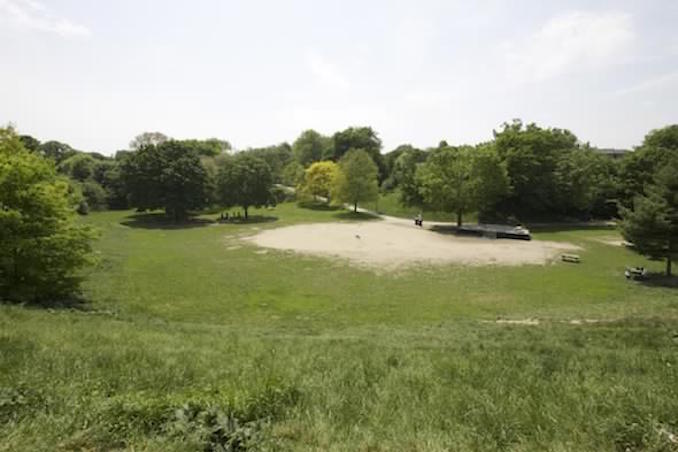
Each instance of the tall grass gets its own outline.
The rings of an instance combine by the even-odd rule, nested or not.
[[[276,221],[245,224],[204,225],[185,229],[125,225],[128,213],[100,212],[87,219],[102,229],[100,266],[88,275],[83,296],[90,301],[83,310],[45,309],[0,305],[0,450],[588,450],[593,451],[678,450],[669,433],[678,433],[678,294],[675,290],[626,282],[621,273],[625,264],[660,266],[598,240],[615,233],[608,230],[550,231],[536,236],[582,244],[581,265],[464,268],[456,266],[434,267],[387,275],[342,263],[279,252],[262,253],[238,239],[261,228],[307,221],[336,221],[336,212],[307,210],[285,205],[256,214],[276,217]],[[539,325],[497,324],[495,318],[540,318]],[[597,324],[570,321],[596,318]]]

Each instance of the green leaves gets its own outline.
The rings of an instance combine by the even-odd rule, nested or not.
[[[122,166],[122,176],[129,192],[131,205],[143,210],[150,209],[164,208],[167,214],[176,221],[185,219],[190,210],[197,209],[204,207],[209,197],[208,189],[209,185],[208,175],[195,149],[186,146],[181,142],[170,140],[157,145],[145,145],[124,159]]]
[[[91,242],[95,235],[89,227],[75,223],[74,209],[77,198],[72,196],[67,182],[56,175],[54,166],[36,154],[26,151],[12,130],[0,128],[0,257],[0,297],[18,301],[45,301],[66,296],[76,290],[79,280],[78,270],[90,262]]]
[[[229,206],[240,205],[245,211],[245,219],[248,215],[248,208],[252,206],[257,207],[275,204],[275,200],[272,194],[273,178],[270,166],[262,159],[254,156],[249,153],[241,153],[222,162],[217,177],[217,185],[218,197],[223,206]]]
[[[356,211],[358,203],[371,201],[376,199],[378,195],[378,181],[377,183],[378,170],[376,165],[368,153],[361,149],[352,149],[346,153],[339,162],[339,171],[336,172],[332,189],[332,195],[335,200],[339,202],[351,203]]]

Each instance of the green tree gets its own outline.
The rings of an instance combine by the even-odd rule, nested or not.
[[[39,140],[30,135],[20,135],[19,137],[25,149],[29,151],[37,153],[41,153],[41,144]]]
[[[658,168],[662,167],[667,160],[678,154],[678,125],[672,125],[649,132],[645,137],[642,144],[632,152],[626,154],[622,162],[620,171],[621,197],[622,204],[627,208],[631,206],[635,196],[646,194],[646,188],[652,184],[654,176]]]
[[[82,182],[92,177],[94,173],[94,169],[97,164],[96,160],[88,154],[82,153],[76,153],[76,154],[62,161],[58,166],[59,171],[80,182]]]
[[[184,146],[178,141],[170,140],[157,145],[145,145],[125,158],[122,165],[123,176],[130,199],[130,205],[141,210],[149,210],[163,208],[168,216],[177,221],[185,219],[191,210],[199,209],[205,206],[209,198],[208,187],[208,175],[200,160],[199,156],[195,150]]]
[[[73,155],[77,152],[67,144],[52,140],[41,144],[40,147],[40,153],[45,157],[51,160],[57,164],[61,163],[65,159]]]
[[[303,182],[300,188],[303,193],[313,196],[315,198],[320,197],[325,198],[328,203],[330,202],[332,188],[337,172],[337,164],[331,161],[321,161],[313,163],[305,170]]]
[[[217,177],[217,189],[220,201],[225,206],[242,206],[247,220],[249,207],[261,207],[275,204],[275,198],[272,193],[273,179],[271,168],[264,160],[249,153],[240,153],[222,162]]]
[[[287,186],[296,187],[303,183],[304,175],[305,174],[304,167],[300,163],[295,160],[289,163],[283,168],[282,175],[282,183]]]
[[[344,154],[339,162],[331,192],[335,201],[352,204],[354,208],[354,212],[357,212],[358,204],[362,202],[367,202],[375,200],[378,195],[378,170],[376,165],[368,153],[361,149],[353,149]]]
[[[481,217],[485,216],[494,217],[496,214],[496,207],[498,203],[510,195],[511,191],[510,182],[506,166],[499,156],[493,144],[487,143],[476,146],[472,153],[471,172],[472,197],[473,202]]]
[[[143,132],[135,137],[129,144],[130,149],[134,150],[138,150],[143,147],[150,146],[156,146],[170,140],[169,137],[160,132]]]
[[[232,145],[227,141],[214,138],[203,140],[190,139],[186,140],[180,140],[181,143],[188,148],[193,148],[200,156],[215,157],[221,154],[232,150]]]
[[[469,211],[473,205],[474,195],[473,191],[476,186],[472,177],[473,164],[472,159],[472,147],[444,147],[433,150],[424,164],[418,168],[415,176],[420,193],[425,205],[435,210],[456,213],[457,217],[457,226],[461,226],[464,213]]]
[[[378,170],[378,176],[380,182],[386,178],[387,174],[387,170],[381,153],[382,143],[377,134],[371,127],[350,127],[346,129],[335,133],[332,138],[332,155],[325,158],[339,161],[350,149],[361,149],[369,155],[377,166]]]
[[[633,244],[636,251],[653,258],[666,260],[666,274],[670,277],[672,270],[672,261],[678,254],[678,176],[678,154],[667,161],[665,165],[658,170],[651,185],[646,188],[646,194],[637,196],[634,200],[632,209],[622,208],[622,215],[621,232],[625,239]]]
[[[427,153],[417,149],[407,149],[398,156],[394,163],[391,177],[393,178],[394,186],[399,187],[400,201],[403,205],[423,208],[424,202],[420,192],[416,177],[416,169],[427,159]]]
[[[0,132],[0,298],[17,301],[48,302],[73,294],[78,288],[80,270],[91,261],[91,242],[95,235],[89,227],[76,222],[74,210],[78,200],[69,193],[69,183],[57,175],[53,165],[36,154],[27,151],[11,128],[2,128]]]
[[[241,154],[248,154],[265,161],[270,168],[273,182],[278,183],[282,182],[282,176],[283,168],[292,161],[294,160],[294,157],[291,146],[285,142],[277,145],[260,148],[249,149],[241,152]]]
[[[310,129],[303,132],[294,142],[292,146],[292,151],[297,162],[306,167],[314,162],[319,161],[332,154],[332,140],[328,137],[322,135],[314,130]]]
[[[523,125],[522,121],[516,120],[509,124],[505,123],[501,131],[495,131],[495,146],[500,157],[506,164],[511,186],[513,190],[505,205],[513,213],[521,215],[550,214],[559,210],[557,191],[556,173],[559,160],[562,154],[577,148],[577,139],[572,133],[566,130],[551,128],[543,129],[534,124]]]

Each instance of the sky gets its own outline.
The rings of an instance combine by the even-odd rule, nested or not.
[[[420,147],[434,146],[443,138],[451,144],[472,144],[492,139],[492,131],[515,118],[545,126],[570,129],[582,141],[601,147],[630,148],[639,144],[649,130],[678,122],[678,5],[676,0],[633,1],[453,0],[323,0],[192,0],[0,0],[0,124],[12,123],[20,131],[44,141],[55,139],[82,150],[110,154],[127,147],[132,137],[144,131],[160,131],[174,138],[222,138],[239,149],[292,141],[306,128],[329,134],[350,126],[372,126],[379,134],[386,152],[405,142]]]

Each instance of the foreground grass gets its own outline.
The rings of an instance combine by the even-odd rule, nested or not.
[[[85,282],[86,310],[50,310],[0,305],[0,450],[79,450],[86,449],[215,450],[226,445],[257,450],[677,450],[666,432],[678,432],[678,290],[628,283],[620,274],[626,264],[662,267],[599,241],[615,233],[604,229],[542,232],[537,237],[574,242],[584,247],[582,265],[464,268],[456,266],[424,268],[388,275],[331,261],[245,247],[238,238],[263,228],[308,221],[335,221],[343,212],[300,209],[290,204],[258,212],[252,224],[195,223],[179,229],[156,219],[115,212],[93,214],[87,219],[102,229],[101,263]],[[496,324],[495,318],[541,318],[537,326]],[[598,319],[598,323],[570,324],[579,319]]]

